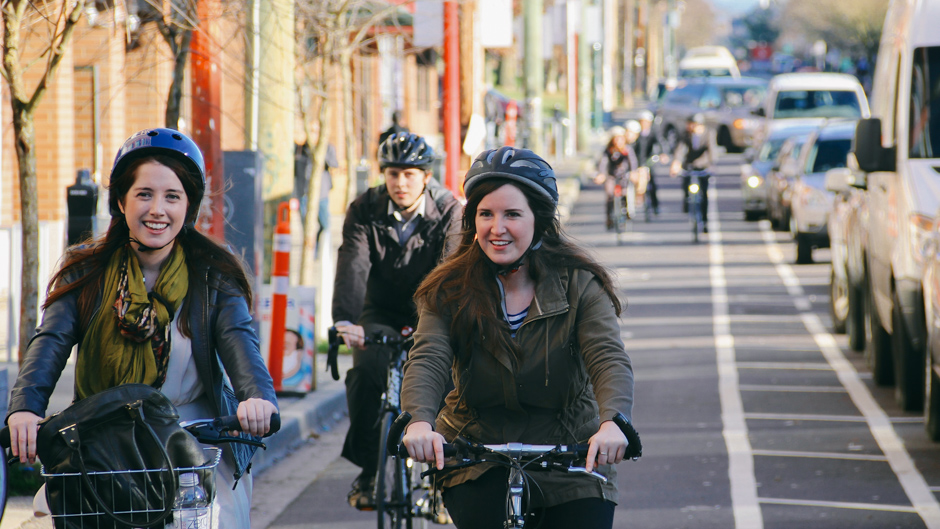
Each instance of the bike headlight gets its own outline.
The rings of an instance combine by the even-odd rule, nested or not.
[[[934,226],[934,219],[930,217],[920,214],[911,214],[909,218],[909,227],[911,239],[911,249],[914,260],[922,264],[927,254],[927,244]]]
[[[692,194],[696,194],[699,192],[700,186],[697,184],[695,184],[694,183],[689,185],[689,192]]]
[[[753,176],[748,177],[747,182],[748,187],[752,188],[756,188],[760,186],[763,181],[760,177],[756,175],[751,175]]]

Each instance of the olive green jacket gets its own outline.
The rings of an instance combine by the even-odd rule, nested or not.
[[[402,409],[413,414],[413,421],[428,421],[450,442],[459,435],[480,443],[519,442],[541,444],[586,442],[598,429],[601,422],[611,420],[618,412],[631,419],[634,386],[632,366],[622,341],[619,323],[611,301],[593,273],[580,269],[566,269],[540,279],[527,316],[514,337],[523,355],[514,371],[508,352],[498,357],[480,348],[486,337],[467,345],[473,352],[468,366],[460,372],[455,364],[452,377],[456,388],[447,396],[445,406],[438,415],[439,400],[455,359],[449,334],[449,320],[419,304],[419,322],[406,367],[401,395]],[[609,478],[607,485],[591,477],[557,472],[536,472],[532,474],[544,495],[544,504],[533,490],[533,506],[550,506],[580,498],[599,497],[617,502],[616,469],[605,465],[597,469]],[[443,486],[452,486],[474,479],[488,469],[484,464],[450,473]]]

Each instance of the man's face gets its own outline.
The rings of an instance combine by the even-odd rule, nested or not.
[[[402,209],[408,209],[419,199],[423,192],[427,183],[431,177],[431,173],[417,168],[401,168],[387,167],[383,172],[385,179],[386,187],[390,196],[396,205]]]

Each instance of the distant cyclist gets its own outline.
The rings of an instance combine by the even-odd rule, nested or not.
[[[348,494],[349,504],[361,510],[374,506],[372,494],[378,459],[379,432],[377,422],[382,393],[385,387],[390,350],[381,346],[363,347],[364,336],[378,331],[396,336],[403,327],[417,325],[416,308],[412,298],[419,283],[443,258],[448,235],[459,231],[462,208],[451,192],[438,184],[429,170],[435,153],[423,138],[407,131],[390,135],[379,148],[379,160],[385,183],[365,191],[350,204],[343,227],[343,240],[339,250],[331,315],[337,329],[353,352],[353,367],[347,373],[346,381],[350,426],[342,452],[342,456],[363,469]]]
[[[675,151],[670,175],[674,177],[681,174],[684,194],[683,211],[688,212],[688,189],[691,179],[689,171],[703,171],[708,169],[712,162],[704,118],[703,114],[695,114],[688,119],[686,132],[682,136]],[[699,183],[701,191],[702,220],[707,224],[704,230],[707,234],[708,190],[708,176],[700,177]]]
[[[645,166],[649,168],[649,178],[646,190],[650,198],[650,203],[655,213],[659,214],[659,203],[657,195],[657,188],[654,174],[652,170],[652,158],[654,154],[654,147],[657,141],[656,136],[652,131],[653,113],[648,110],[642,110],[637,118],[640,125],[640,131],[634,145],[634,150],[637,157],[639,166]]]
[[[630,132],[625,127],[615,126],[610,129],[610,138],[598,161],[597,167],[598,173],[595,179],[595,183],[604,185],[606,200],[607,230],[614,229],[615,225],[614,210],[615,188],[618,183],[625,184],[628,174],[638,167],[637,157],[628,139]],[[631,134],[635,137],[640,131],[635,131]]]

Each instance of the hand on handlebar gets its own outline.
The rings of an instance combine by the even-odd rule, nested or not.
[[[29,411],[20,411],[10,415],[7,422],[10,433],[11,450],[14,457],[18,457],[21,463],[26,464],[32,464],[36,461],[37,451],[37,445],[38,423],[42,418]]]
[[[444,457],[443,446],[445,442],[445,438],[440,434],[434,431],[431,425],[427,422],[423,421],[419,421],[411,424],[407,427],[406,432],[402,439],[402,443],[406,448],[410,457],[416,461],[423,462],[434,463],[436,468],[440,470],[444,468]]]
[[[362,326],[351,324],[353,323],[343,321],[335,323],[335,327],[340,337],[342,337],[348,347],[354,347],[358,349],[365,349],[364,339],[365,337],[365,332]]]
[[[236,414],[238,418],[243,432],[256,436],[264,436],[271,429],[271,416],[278,412],[276,406],[269,401],[257,398],[251,398],[239,403]]]
[[[612,421],[606,421],[601,424],[597,433],[590,438],[589,443],[589,448],[586,460],[586,469],[589,473],[594,469],[595,465],[614,464],[618,464],[623,460],[628,444],[626,437],[619,427]]]

